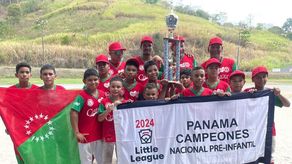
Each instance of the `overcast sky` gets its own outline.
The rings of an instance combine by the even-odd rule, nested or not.
[[[248,15],[252,15],[252,24],[255,25],[258,23],[263,23],[276,25],[282,27],[283,23],[285,22],[287,18],[292,18],[292,0],[173,0],[176,4],[177,2],[197,7],[206,11],[210,14],[214,14],[216,13],[223,12],[227,13],[228,18],[227,22],[237,23],[241,21],[247,21]]]

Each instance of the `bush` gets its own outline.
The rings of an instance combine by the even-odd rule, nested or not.
[[[69,45],[71,41],[71,40],[68,35],[66,35],[62,37],[61,40],[61,45]]]

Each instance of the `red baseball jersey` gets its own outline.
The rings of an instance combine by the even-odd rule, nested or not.
[[[7,88],[12,88],[25,89],[33,89],[40,88],[38,86],[33,84],[29,84],[27,88],[21,88],[19,84],[14,84],[16,85],[13,85]]]
[[[109,64],[110,67],[109,72],[109,73],[111,76],[112,77],[118,74],[123,73],[125,68],[126,64],[125,62],[120,62],[118,66],[118,67],[113,66],[115,65]]]
[[[232,72],[236,70],[237,68],[235,61],[231,58],[222,58],[221,63],[221,65],[219,69],[219,76],[218,74],[219,79],[224,81],[228,83],[229,81],[229,76]],[[206,68],[206,62],[205,62],[201,65],[205,70]]]
[[[193,68],[198,66],[198,64],[196,60],[195,61],[194,56],[189,57],[189,55],[188,57],[186,53],[181,59],[180,62],[180,70],[188,68],[192,70]]]
[[[109,90],[111,77],[107,78],[109,79],[105,79],[101,80],[103,79],[99,79],[99,83],[97,87],[98,90],[100,90],[104,92],[106,97],[110,96],[109,95]]]
[[[138,82],[141,82],[142,84],[146,84],[146,82],[148,79],[148,78],[145,73],[144,68],[144,62],[140,56],[138,56],[134,58],[138,61],[139,66],[137,76],[137,78],[136,78]]]
[[[54,90],[64,90],[66,89],[62,86],[58,85],[54,85],[53,91]],[[43,86],[39,87],[37,88],[39,89],[43,89]]]
[[[85,133],[89,134],[84,137],[86,137],[86,141],[87,143],[102,139],[102,123],[97,121],[98,112],[98,108],[101,102],[104,98],[104,92],[100,91],[98,91],[98,96],[97,98],[89,94],[85,91],[84,90],[79,94],[81,95],[77,96],[73,104],[72,109],[78,112],[78,124],[79,132],[81,133]]]
[[[102,123],[102,135],[103,141],[108,142],[116,142],[115,132],[114,125],[113,112],[110,112]],[[98,110],[99,114],[101,114],[105,112],[107,108],[111,105],[113,105],[113,103],[110,98],[106,98],[102,100]],[[128,100],[123,100],[122,103],[126,103],[127,101]]]
[[[181,94],[184,98],[185,97],[201,96],[207,96],[212,95],[213,91],[211,89],[202,87],[200,91],[198,92],[195,91],[193,87],[185,89],[181,92]]]
[[[124,89],[124,98],[128,100],[129,102],[133,102],[137,100],[139,96],[139,94],[143,92],[143,88],[144,88],[142,84],[138,82],[135,82],[133,86],[127,86],[126,83],[123,83]]]
[[[214,91],[230,92],[231,92],[231,90],[229,84],[227,82],[220,80],[218,80],[216,84],[214,86],[210,86],[205,82],[203,83],[203,87],[208,88]]]

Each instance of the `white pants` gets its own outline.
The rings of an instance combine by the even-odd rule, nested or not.
[[[103,146],[102,157],[102,164],[112,164],[114,151],[115,147],[115,143],[113,142],[111,143],[107,142],[103,142]]]
[[[93,155],[97,162],[97,164],[102,164],[102,147],[103,145],[101,140],[97,140],[99,141],[96,141],[88,143],[78,143],[79,152],[80,156],[81,164],[92,164],[93,160],[92,157]]]
[[[275,158],[276,142],[276,136],[272,136],[272,145],[271,158],[271,163],[274,162]]]

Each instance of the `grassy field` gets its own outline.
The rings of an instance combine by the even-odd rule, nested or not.
[[[162,55],[162,38],[167,35],[167,29],[165,23],[165,17],[170,10],[158,4],[153,5],[147,4],[140,0],[63,0],[53,1],[49,0],[37,1],[32,2],[32,0],[21,1],[20,7],[22,11],[26,11],[20,17],[20,21],[16,23],[11,23],[3,21],[8,27],[3,36],[0,36],[0,65],[14,65],[21,61],[26,61],[30,63],[34,66],[40,66],[45,63],[51,63],[57,67],[74,68],[86,68],[92,65],[95,55],[101,53],[107,53],[107,49],[109,42],[119,40],[127,48],[126,55],[131,55],[139,53],[139,42],[142,35],[153,35],[155,42],[154,50],[156,55]],[[175,33],[186,37],[186,47],[187,51],[195,54],[200,63],[208,57],[207,47],[209,38],[216,35],[222,37],[224,41],[224,55],[233,58],[237,58],[239,28],[223,27],[202,18],[183,14],[176,12],[179,17],[179,22]],[[280,68],[292,65],[292,59],[290,56],[292,52],[292,42],[280,36],[276,35],[264,30],[257,30],[253,29],[251,32],[250,43],[245,47],[240,47],[239,63],[241,69],[248,70],[257,65],[266,65],[269,69],[274,68]],[[48,23],[43,28],[44,32],[37,28],[36,23],[37,19],[47,20]],[[44,54],[42,53],[41,38],[44,34]]]

